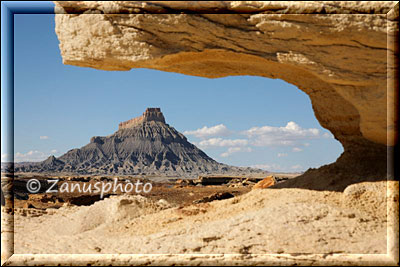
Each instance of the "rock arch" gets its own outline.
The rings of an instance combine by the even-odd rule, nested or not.
[[[129,70],[133,68],[147,68],[212,78],[234,75],[253,75],[281,79],[295,85],[309,95],[316,117],[322,126],[328,129],[344,147],[344,152],[335,164],[324,166],[318,170],[310,170],[297,180],[285,185],[322,189],[340,190],[350,183],[363,180],[386,179],[386,149],[396,144],[397,118],[393,109],[397,104],[396,62],[398,26],[398,4],[394,2],[301,2],[235,1],[178,2],[174,1],[117,2],[56,1],[56,32],[60,41],[60,48],[64,64],[107,70]]]

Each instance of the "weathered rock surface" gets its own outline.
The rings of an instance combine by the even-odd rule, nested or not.
[[[73,207],[63,207],[55,211],[53,215],[44,214],[39,217],[27,217],[15,214],[15,254],[22,254],[90,254],[94,253],[115,254],[188,254],[194,257],[212,253],[203,261],[216,261],[228,263],[229,259],[213,258],[218,254],[247,254],[241,261],[256,264],[257,257],[264,254],[279,254],[280,258],[274,258],[269,260],[288,262],[289,254],[300,253],[299,257],[293,259],[293,263],[303,264],[315,261],[331,261],[334,255],[342,256],[342,260],[349,254],[359,254],[346,259],[358,265],[368,259],[368,254],[374,254],[379,266],[386,261],[388,266],[395,264],[396,248],[396,225],[398,225],[398,212],[398,182],[376,182],[351,185],[343,192],[325,192],[297,189],[274,189],[254,190],[238,197],[182,207],[173,207],[138,196],[113,196],[89,206]],[[307,255],[306,261],[300,257],[305,253],[313,253],[318,255]],[[170,255],[167,259],[176,262],[179,258]],[[161,262],[166,259],[166,255],[160,257],[154,262]],[[383,254],[387,257],[379,258],[379,254]],[[37,255],[29,255],[30,259]]]
[[[369,2],[328,2],[220,1],[195,2],[159,1],[92,2],[88,1],[56,1],[56,32],[60,41],[60,48],[64,64],[68,64],[105,70],[128,70],[132,68],[148,68],[212,78],[234,75],[255,75],[270,78],[278,78],[293,84],[309,95],[316,117],[323,127],[328,128],[344,147],[344,152],[335,168],[354,165],[352,171],[357,179],[363,179],[357,168],[368,168],[370,176],[386,178],[386,148],[395,144],[397,121],[394,105],[397,100],[395,87],[397,80],[397,66],[398,4],[391,1]],[[196,10],[198,14],[179,14]],[[223,11],[231,14],[209,14]],[[137,13],[160,13],[156,14],[141,14]]]
[[[52,173],[59,172],[85,174],[103,174],[150,175],[196,177],[201,174],[216,173],[267,173],[259,169],[234,167],[217,162],[208,156],[201,150],[187,140],[185,136],[177,131],[172,127],[165,123],[165,119],[159,108],[155,109],[150,108],[141,116],[119,124],[119,130],[113,134],[105,137],[95,136],[90,139],[90,143],[80,149],[73,149],[58,158],[51,156],[46,160],[36,164],[15,167],[16,172],[31,172]]]
[[[253,189],[264,189],[272,186],[277,183],[276,182],[273,176],[269,176],[267,177],[253,186]]]
[[[153,121],[158,121],[164,123],[165,123],[165,119],[160,109],[161,108],[147,108],[143,115],[124,122],[119,123],[119,129],[131,128],[132,127],[140,124],[144,122]]]

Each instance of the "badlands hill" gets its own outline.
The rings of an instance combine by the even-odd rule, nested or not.
[[[148,108],[143,115],[119,124],[119,129],[113,134],[106,137],[95,136],[91,138],[90,143],[80,148],[71,150],[58,158],[51,156],[40,163],[16,167],[16,171],[29,172],[61,172],[85,174],[124,174],[163,175],[196,176],[200,174],[219,173],[227,173],[234,174],[243,173],[264,172],[256,169],[234,167],[219,163],[208,156],[201,150],[189,142],[185,136],[172,127],[165,123],[165,119],[159,108]]]

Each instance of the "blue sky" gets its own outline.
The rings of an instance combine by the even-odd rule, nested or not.
[[[190,141],[196,144],[210,156],[220,162],[240,166],[253,166],[262,167],[271,171],[303,171],[310,167],[317,167],[335,161],[343,150],[341,145],[330,135],[328,131],[320,126],[314,115],[309,97],[294,86],[280,80],[259,77],[243,76],[210,79],[145,69],[135,69],[123,72],[106,71],[63,65],[54,28],[54,15],[15,15],[14,35],[15,47],[15,102],[14,137],[15,161],[36,161],[45,159],[52,154],[59,156],[71,149],[80,147],[88,143],[92,136],[106,136],[116,131],[119,122],[141,115],[147,107],[160,107],[166,119],[167,123],[186,135]],[[7,157],[2,150],[2,160]]]

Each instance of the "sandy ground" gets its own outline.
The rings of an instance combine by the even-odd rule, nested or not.
[[[109,197],[90,206],[66,206],[39,216],[26,215],[15,213],[15,253],[21,254],[42,253],[135,253],[246,253],[387,253],[386,182],[355,185],[346,189],[345,193],[312,191],[299,189],[259,189],[231,199],[193,205],[174,207],[166,201],[156,201],[139,196],[122,195]]]
[[[42,264],[39,259],[45,254],[66,254],[95,255],[111,254],[115,255],[136,254],[141,257],[163,257],[176,260],[187,255],[193,257],[207,257],[194,264],[211,262],[221,264],[228,264],[230,255],[238,255],[238,263],[248,263],[264,255],[275,255],[271,263],[282,260],[283,255],[319,255],[321,261],[330,255],[358,254],[362,257],[385,254],[397,249],[390,240],[394,234],[387,229],[395,229],[398,237],[398,216],[386,216],[398,214],[398,182],[367,182],[350,185],[342,192],[287,188],[283,189],[272,188],[251,190],[251,186],[243,187],[211,186],[184,186],[174,183],[155,183],[151,193],[144,195],[112,195],[89,206],[79,206],[67,204],[72,195],[63,195],[63,202],[42,201],[44,195],[40,194],[30,197],[29,201],[15,200],[14,216],[2,206],[2,247],[12,246],[13,228],[14,223],[14,253],[27,256],[23,258],[12,258],[7,264],[28,264],[33,261]],[[197,204],[192,202],[210,194],[228,192],[235,196],[229,199]],[[287,262],[293,264],[316,263],[296,259]],[[6,250],[2,248],[2,262],[9,257]],[[132,263],[149,265],[151,261],[146,260]],[[180,254],[172,259],[164,254]],[[33,204],[36,208],[27,208],[27,204]],[[160,263],[160,258],[156,259],[153,264]],[[126,264],[131,258],[121,263]]]

